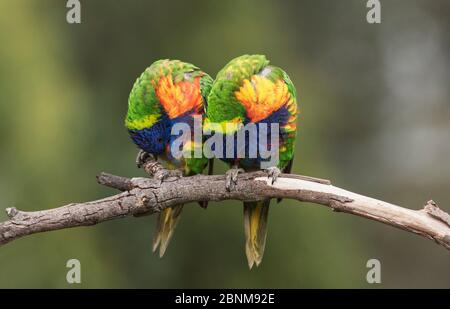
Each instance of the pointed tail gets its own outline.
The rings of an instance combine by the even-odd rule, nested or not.
[[[246,254],[249,268],[251,269],[255,263],[257,267],[261,262],[263,257],[265,246],[267,231],[267,223],[270,200],[263,200],[265,201],[244,203],[244,222],[246,242]]]
[[[163,210],[158,214],[155,235],[154,234],[152,249],[155,253],[159,245],[159,256],[161,257],[163,256],[172,237],[176,226],[178,222],[179,218],[183,205],[179,205],[167,208]]]

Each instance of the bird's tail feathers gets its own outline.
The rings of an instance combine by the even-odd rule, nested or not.
[[[265,248],[267,232],[267,223],[270,200],[264,200],[264,201],[244,203],[244,224],[246,241],[245,250],[249,268],[251,269],[255,263],[258,267],[262,260]]]
[[[178,206],[170,207],[166,208],[159,213],[157,218],[157,222],[155,234],[153,240],[152,249],[155,253],[159,246],[159,256],[161,257],[163,256],[172,237],[176,226],[179,220],[180,215],[183,205],[176,205]]]

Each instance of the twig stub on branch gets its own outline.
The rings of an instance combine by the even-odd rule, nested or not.
[[[429,200],[425,206],[424,205],[424,210],[431,216],[435,218],[440,220],[450,226],[450,215],[439,208],[437,204],[432,200]]]

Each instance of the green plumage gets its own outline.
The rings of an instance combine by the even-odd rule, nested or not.
[[[213,79],[209,75],[203,72],[195,65],[177,60],[164,59],[156,61],[143,72],[136,80],[130,93],[128,103],[128,109],[125,121],[125,124],[128,129],[132,129],[129,124],[152,115],[159,118],[162,112],[162,108],[160,100],[156,94],[155,86],[159,81],[161,77],[171,74],[175,83],[185,80],[193,81],[196,77],[201,76],[200,84],[202,95],[206,98],[210,91]]]
[[[209,122],[220,123],[231,121],[237,118],[241,118],[241,122],[248,118],[246,107],[240,102],[236,96],[236,92],[243,86],[244,81],[251,80],[255,76],[259,76],[267,79],[273,82],[282,81],[286,86],[289,93],[289,97],[292,101],[290,105],[285,107],[293,119],[288,119],[286,124],[280,122],[280,130],[283,135],[280,147],[280,158],[278,167],[282,169],[288,165],[294,154],[294,148],[296,132],[295,125],[297,111],[296,107],[296,103],[297,96],[295,87],[286,72],[280,68],[275,66],[269,65],[269,62],[264,55],[243,55],[232,60],[219,71],[211,89],[208,99],[208,107],[206,112],[206,116]],[[254,85],[255,91],[259,91],[256,85]],[[255,104],[262,103],[257,101]]]
[[[234,94],[239,88],[243,80],[249,78],[263,69],[270,62],[262,55],[245,55],[232,60],[222,69],[218,73],[208,98],[208,103],[207,118],[214,122],[218,123],[234,119],[236,117],[245,117],[245,108],[236,98]]]

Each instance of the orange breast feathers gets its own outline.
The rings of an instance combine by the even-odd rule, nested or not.
[[[199,112],[202,106],[203,99],[201,94],[200,85],[200,77],[196,77],[193,81],[181,81],[175,84],[171,75],[167,75],[160,78],[159,82],[155,86],[156,94],[170,119],[175,118],[191,110],[195,112]]]
[[[279,109],[284,105],[292,103],[293,99],[288,90],[286,83],[282,80],[278,80],[274,82],[262,76],[254,75],[251,80],[245,79],[239,90],[235,92],[236,99],[245,107],[248,118],[253,122],[257,122],[264,119]]]

